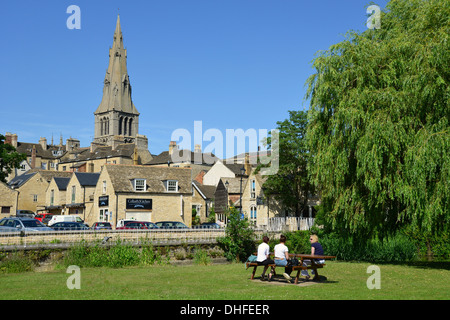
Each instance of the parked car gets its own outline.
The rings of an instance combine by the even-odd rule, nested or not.
[[[72,230],[89,230],[89,227],[84,224],[85,223],[77,222],[56,222],[58,223],[54,223],[51,227],[52,229],[57,231]]]
[[[35,218],[35,213],[33,211],[29,210],[17,210],[16,213],[16,217],[31,218]]]
[[[117,229],[124,226],[126,223],[130,222],[134,222],[137,220],[134,220],[122,219],[118,221],[116,226],[116,230]]]
[[[49,222],[52,218],[54,214],[50,213],[37,213],[35,217],[35,219],[36,219],[41,222],[45,225],[48,225]]]
[[[95,222],[92,226],[91,228],[95,230],[112,230],[112,227],[110,222]]]
[[[115,229],[118,230],[122,230],[141,229],[158,229],[159,227],[153,223],[152,222],[138,221],[133,221],[131,222],[127,222],[123,227],[119,227]]]
[[[163,221],[159,222],[156,222],[156,224],[159,228],[166,229],[189,229],[184,223],[176,221]]]
[[[11,217],[9,218],[4,218],[0,220],[0,231],[7,232],[13,232],[20,231],[28,232],[49,231],[53,231],[52,229],[47,227],[41,222],[33,218],[25,218]]]
[[[205,229],[218,229],[222,228],[216,223],[213,223],[207,222],[209,223],[202,223],[201,225],[197,226],[196,227],[196,228]]]
[[[50,227],[54,224],[60,222],[75,222],[82,223],[83,221],[80,217],[76,216],[68,215],[53,215],[51,219],[48,223],[48,227],[49,225]]]

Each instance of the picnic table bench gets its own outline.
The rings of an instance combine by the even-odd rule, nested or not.
[[[313,280],[318,281],[320,280],[318,271],[316,270],[319,268],[323,268],[325,265],[325,263],[321,264],[318,263],[314,260],[323,260],[337,258],[334,256],[322,255],[300,254],[294,254],[290,253],[289,256],[291,258],[296,258],[300,261],[297,266],[292,266],[292,271],[297,271],[294,282],[296,284],[298,284],[299,277],[302,270],[306,270],[310,269],[314,270],[315,275]],[[251,277],[253,281],[256,271],[257,267],[264,267],[264,265],[260,265],[256,262],[246,262],[246,268],[253,267],[253,271]],[[310,260],[312,264],[305,266],[303,265],[304,260]],[[269,267],[281,267],[285,268],[285,266],[279,266],[275,264],[268,264]],[[273,257],[273,252],[269,254]]]

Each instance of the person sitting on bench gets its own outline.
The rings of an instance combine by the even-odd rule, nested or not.
[[[321,244],[318,241],[318,236],[314,234],[310,236],[311,248],[311,255],[324,255],[324,251]],[[309,270],[301,270],[301,275],[306,277],[308,280],[310,277],[308,271]],[[320,259],[314,259],[315,264],[324,264],[326,260]],[[308,259],[303,261],[303,266],[307,266],[311,265],[311,260]],[[310,272],[314,275],[315,275],[314,270]]]
[[[283,234],[280,237],[280,243],[274,246],[274,261],[277,266],[285,266],[285,273],[283,273],[283,275],[287,280],[291,280],[290,274],[292,271],[292,267],[287,267],[289,256],[288,249],[286,245],[285,246],[286,238]]]
[[[264,280],[265,276],[265,274],[269,266],[269,264],[274,264],[274,261],[271,259],[269,257],[270,248],[268,244],[269,240],[270,239],[266,236],[263,237],[263,241],[258,247],[257,256],[257,260],[258,265],[264,266],[264,269],[262,274],[260,280]],[[273,272],[270,272],[268,276],[268,280],[271,281],[273,274]],[[273,271],[273,267],[272,266],[272,271]]]

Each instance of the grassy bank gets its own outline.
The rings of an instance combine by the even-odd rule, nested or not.
[[[379,265],[381,274],[381,289],[368,289],[366,283],[369,276],[367,272],[368,263],[354,263],[330,261],[320,274],[328,277],[326,281],[308,286],[250,280],[251,269],[246,270],[242,264],[173,266],[159,265],[119,268],[81,268],[81,289],[68,290],[66,283],[69,276],[65,269],[48,272],[32,272],[0,274],[0,299],[120,299],[152,299],[223,300],[227,299],[248,300],[263,299],[276,300],[299,299],[417,299],[448,299],[450,295],[450,272],[447,264],[394,265],[390,264]]]

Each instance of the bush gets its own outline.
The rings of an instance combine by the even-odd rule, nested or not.
[[[414,260],[417,255],[416,247],[413,242],[404,235],[400,234],[381,240],[375,239],[364,241],[360,241],[351,238],[347,239],[340,238],[334,234],[324,235],[318,239],[323,247],[326,255],[332,255],[336,256],[338,260],[351,261],[385,262],[406,262]]]
[[[32,260],[22,252],[12,252],[14,253],[9,253],[2,255],[3,257],[0,262],[0,273],[17,273],[29,271],[32,271],[34,267],[34,264]]]
[[[218,238],[218,244],[224,251],[225,257],[229,260],[242,261],[246,261],[247,257],[253,253],[256,249],[254,238],[254,231],[250,228],[249,223],[247,218],[241,219],[240,213],[236,208],[230,208],[227,213],[228,223],[225,232],[225,237]]]
[[[136,265],[140,262],[139,254],[136,248],[134,248],[130,245],[123,244],[119,239],[115,246],[108,248],[99,246],[98,244],[94,246],[88,246],[86,242],[81,242],[80,244],[76,245],[69,249],[64,259],[64,266],[75,265],[82,267],[103,267],[103,266],[115,268]]]
[[[195,264],[204,265],[209,265],[211,262],[211,260],[206,251],[200,248],[197,248],[194,252],[194,262]]]

